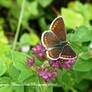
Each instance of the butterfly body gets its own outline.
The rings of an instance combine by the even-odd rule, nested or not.
[[[52,31],[46,31],[42,34],[41,41],[42,39],[42,44],[43,44],[47,51],[47,55],[49,59],[55,60],[59,58],[66,59],[76,58],[76,54],[70,46],[69,47],[69,42],[66,41],[66,34],[64,22],[62,17],[60,16],[56,18],[52,23],[50,27],[50,30]]]
[[[64,48],[67,44],[68,46],[68,42],[64,41],[61,41],[54,46],[55,47],[61,47]]]

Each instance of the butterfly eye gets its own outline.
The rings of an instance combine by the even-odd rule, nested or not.
[[[70,44],[70,42],[66,42],[69,44]]]
[[[71,42],[67,42],[67,45],[71,44],[69,43]]]

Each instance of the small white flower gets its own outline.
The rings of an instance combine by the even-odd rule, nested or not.
[[[91,43],[89,47],[92,48],[92,44]]]
[[[25,53],[29,51],[30,50],[30,46],[22,46],[21,51]]]

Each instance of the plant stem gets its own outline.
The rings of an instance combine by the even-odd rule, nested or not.
[[[38,78],[38,83],[40,86],[41,91],[44,92],[44,89],[43,91],[42,87],[40,83],[40,80]]]
[[[14,41],[13,46],[13,50],[15,50],[16,46],[16,42],[17,42],[20,30],[20,28],[23,16],[25,3],[25,0],[23,0],[21,7],[21,10],[19,19],[17,28]]]

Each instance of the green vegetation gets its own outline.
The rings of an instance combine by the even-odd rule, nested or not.
[[[23,3],[24,0],[0,0],[0,92],[52,92],[92,92],[92,40],[92,6],[91,2],[86,2],[92,0],[84,0],[85,3],[77,1],[72,1],[66,0],[67,2],[65,3],[61,0],[25,0],[24,7],[22,7]],[[26,56],[30,57],[35,56],[35,61],[38,65],[42,65],[45,64],[49,66],[48,62],[47,61],[39,60],[32,51],[32,47],[38,44],[41,44],[40,38],[43,31],[49,30],[50,23],[52,22],[54,18],[58,16],[59,13],[64,19],[67,33],[67,40],[75,51],[77,53],[78,57],[72,69],[64,70],[66,69],[58,70],[59,74],[60,75],[55,78],[57,79],[46,84],[42,79],[38,80],[37,74],[32,72],[33,69],[27,67],[27,63]],[[39,83],[46,85],[44,86],[35,86],[30,83],[41,84]],[[21,7],[25,9],[22,15],[21,11],[22,13]],[[17,34],[18,37],[15,37],[17,31],[19,31],[19,35]],[[23,18],[19,17],[21,13]],[[48,86],[52,83],[52,84],[55,84],[51,86]],[[26,85],[30,84],[33,86],[28,86]],[[14,43],[14,39],[16,39],[15,41]],[[57,85],[59,86],[54,86]]]

